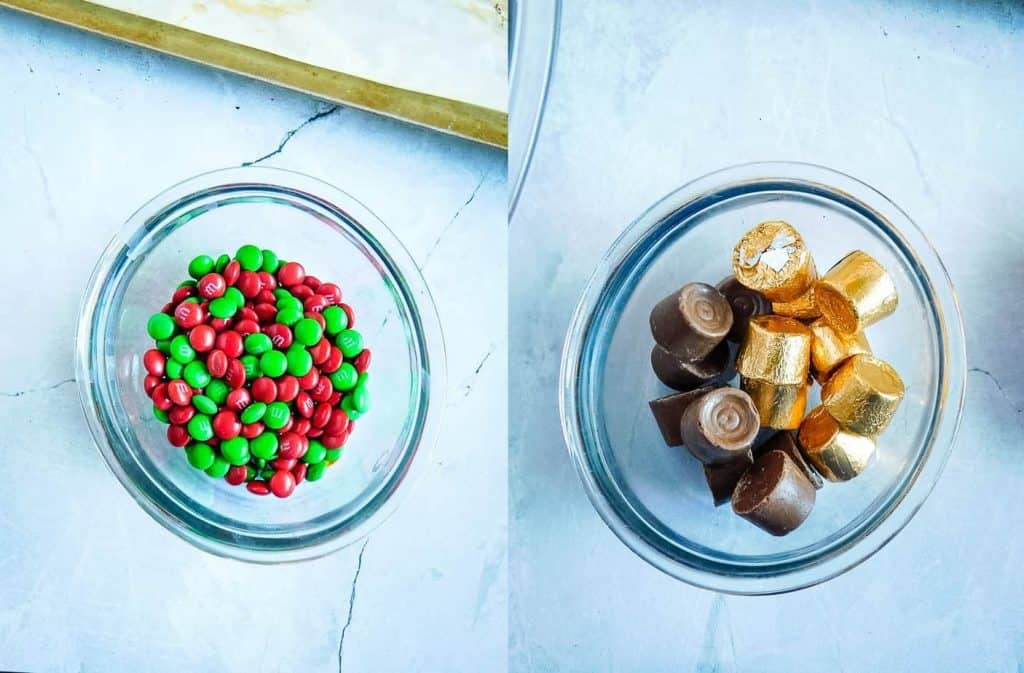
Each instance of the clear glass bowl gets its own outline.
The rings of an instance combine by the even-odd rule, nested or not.
[[[162,525],[198,547],[216,554],[258,563],[311,559],[338,549],[366,535],[396,508],[397,496],[429,461],[422,455],[434,444],[444,403],[445,367],[442,334],[431,296],[412,258],[398,240],[370,210],[347,194],[314,178],[282,170],[254,167],[218,171],[192,178],[165,191],[138,210],[110,243],[97,264],[84,299],[77,337],[77,380],[92,436],[111,470],[140,505]],[[356,314],[356,326],[374,355],[370,371],[371,411],[359,420],[339,462],[327,470],[320,481],[301,484],[290,498],[260,497],[207,476],[189,465],[182,450],[171,447],[144,391],[141,354],[153,344],[146,332],[146,319],[168,301],[194,255],[232,253],[245,242],[272,249],[284,259],[301,261],[311,275],[338,283]]]
[[[728,593],[763,594],[791,591],[830,579],[869,557],[905,526],[930,493],[953,446],[961,415],[965,386],[965,340],[955,293],[944,267],[921,231],[885,196],[857,180],[825,168],[806,164],[762,163],[729,168],[701,178],[668,195],[633,222],[607,252],[583,293],[566,338],[561,371],[561,415],[565,439],[590,499],[606,523],[636,553],[661,570],[688,583]],[[901,297],[897,313],[867,330],[874,352],[894,365],[906,382],[907,394],[889,430],[879,439],[878,460],[858,478],[844,484],[826,483],[809,518],[794,533],[780,538],[770,536],[734,514],[729,506],[713,507],[700,464],[683,449],[664,445],[646,402],[669,392],[650,371],[648,314],[655,302],[688,281],[715,283],[730,274],[731,250],[741,235],[759,221],[785,219],[802,232],[822,273],[849,250],[862,249],[876,257],[892,274]]]
[[[528,172],[544,112],[551,75],[553,70],[559,32],[561,7],[561,0],[511,0],[510,5],[509,55],[510,81],[509,127],[510,139],[508,153],[510,184],[509,216],[514,214],[522,187]]]

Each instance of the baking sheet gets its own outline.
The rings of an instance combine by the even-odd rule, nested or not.
[[[507,0],[272,0],[0,0],[0,4],[207,64],[297,89],[329,100],[370,110],[497,146],[507,146]]]

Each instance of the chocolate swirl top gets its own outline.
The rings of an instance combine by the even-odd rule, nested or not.
[[[716,339],[720,342],[725,336],[733,324],[733,313],[728,301],[723,301],[724,297],[715,288],[703,283],[690,283],[680,290],[678,298],[679,310],[695,331],[712,339]]]
[[[681,420],[681,432],[684,442],[693,455],[706,464],[719,464],[744,457],[749,461],[751,454],[750,449],[760,428],[759,416],[749,395],[737,388],[723,387],[707,393],[688,407]]]
[[[650,324],[652,335],[658,344],[678,357],[691,362],[702,359],[724,340],[732,325],[732,310],[727,300],[714,288],[704,283],[690,283],[657,303],[650,314]]]

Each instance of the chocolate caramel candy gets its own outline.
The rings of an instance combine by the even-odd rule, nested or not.
[[[814,286],[811,286],[804,294],[790,302],[772,302],[772,312],[778,315],[790,317],[803,321],[808,321],[816,319],[822,315],[815,298]]]
[[[837,332],[823,319],[818,319],[809,326],[813,335],[811,350],[811,362],[815,377],[820,383],[824,383],[835,369],[846,360],[856,354],[871,354],[871,348],[864,333],[844,334]]]
[[[751,461],[744,457],[719,465],[704,465],[704,475],[715,506],[720,506],[730,501],[736,485],[739,480],[751,465]]]
[[[815,488],[794,461],[784,451],[772,450],[759,457],[751,468],[746,471],[737,484],[732,496],[732,506],[735,513],[773,535],[780,536],[790,533],[804,522],[814,506],[816,498]]]
[[[867,253],[858,250],[850,253],[830,269],[815,285],[815,297],[823,316],[834,329],[845,334],[854,334],[894,312],[898,304],[898,295],[893,280],[883,266]]]
[[[755,379],[777,385],[792,385],[805,383],[809,371],[812,334],[809,328],[793,318],[770,315],[750,319],[746,336],[740,348],[736,366],[739,373],[746,378]]]
[[[805,412],[809,390],[809,386],[806,380],[802,383],[794,384],[774,384],[766,381],[741,376],[740,386],[750,397],[758,413],[762,427],[784,430],[793,430],[798,428]]]
[[[652,400],[648,404],[665,441],[668,446],[678,446],[683,444],[681,432],[681,419],[687,407],[695,400],[701,397],[708,390],[703,388],[690,391],[675,393]]]
[[[801,451],[792,433],[784,431],[774,434],[765,444],[754,450],[755,458],[773,450],[780,450],[787,454],[806,476],[816,490],[823,486],[823,479],[807,461]]]
[[[814,262],[800,234],[788,223],[781,221],[768,221],[757,225],[743,236],[733,251],[733,274],[740,283],[761,293],[773,302],[789,302],[795,300],[806,292],[817,278]]]
[[[722,465],[704,465],[704,475],[716,507],[730,501],[736,485],[751,464],[746,459],[738,459]],[[758,446],[756,440],[753,451],[755,460],[769,451],[780,450],[787,454],[800,469],[812,484],[816,490],[823,486],[823,479],[805,460],[790,432],[778,432],[771,436],[768,441]]]
[[[727,336],[728,341],[741,342],[745,335],[750,318],[761,315],[772,313],[772,304],[763,294],[745,286],[737,280],[734,276],[730,275],[719,283],[716,288],[726,299],[732,308],[733,316],[733,324]]]
[[[686,360],[693,361],[702,359],[721,343],[733,325],[732,309],[724,296],[714,288],[704,283],[690,283],[657,303],[650,314],[650,330],[657,344]]]
[[[707,392],[688,406],[681,420],[681,433],[683,442],[694,456],[706,464],[723,464],[739,459],[751,461],[751,447],[760,427],[756,410],[748,395],[739,389],[728,387],[721,387]]]
[[[877,437],[890,423],[905,393],[905,387],[897,372],[887,363],[870,355],[859,354],[851,357],[838,367],[823,387],[821,393],[822,404],[841,427],[853,433],[867,437]]]
[[[687,391],[701,386],[719,378],[727,371],[729,364],[729,350],[727,342],[723,342],[702,360],[690,361],[656,344],[651,351],[651,364],[655,374],[666,386],[681,391]]]
[[[830,481],[839,482],[850,480],[860,474],[873,460],[875,453],[875,443],[872,439],[844,430],[823,406],[818,406],[803,420],[798,435],[799,444],[806,458],[820,474]]]

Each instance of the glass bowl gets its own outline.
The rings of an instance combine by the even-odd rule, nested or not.
[[[513,0],[509,4],[510,27],[509,54],[510,83],[509,120],[510,139],[508,153],[510,183],[509,216],[514,215],[522,187],[529,169],[544,111],[557,48],[560,23],[561,0]]]
[[[705,176],[668,195],[634,221],[610,248],[587,285],[572,320],[562,356],[560,407],[564,436],[586,490],[598,513],[625,544],[652,565],[685,582],[726,593],[767,594],[794,590],[830,579],[869,557],[905,526],[929,495],[952,448],[960,420],[965,389],[965,341],[956,295],[943,265],[921,231],[886,196],[850,177],[815,165],[762,162],[730,168]],[[891,426],[879,440],[877,461],[854,481],[838,484],[826,483],[808,520],[788,537],[772,537],[734,514],[729,506],[713,507],[700,464],[683,448],[665,446],[646,402],[672,391],[658,383],[650,368],[649,310],[660,299],[690,280],[715,284],[730,274],[732,248],[744,232],[763,220],[789,220],[803,235],[822,273],[849,250],[862,249],[877,258],[891,273],[901,298],[897,312],[867,330],[874,353],[893,364],[906,383],[907,394]]]
[[[422,455],[434,444],[443,407],[445,368],[442,334],[431,296],[412,258],[398,240],[371,211],[348,194],[314,178],[287,171],[252,166],[218,171],[195,177],[168,189],[138,210],[109,244],[96,266],[83,302],[77,337],[77,381],[91,433],[108,466],[142,508],[161,524],[194,545],[215,554],[255,562],[278,562],[313,558],[338,549],[366,535],[396,508],[397,496],[429,461]],[[183,452],[167,443],[165,426],[153,416],[151,403],[143,389],[142,353],[153,345],[145,330],[148,317],[160,308],[187,273],[188,261],[198,254],[234,253],[245,242],[272,249],[284,259],[301,261],[309,273],[340,285],[356,316],[355,326],[373,353],[369,385],[374,407],[358,421],[339,462],[327,470],[320,481],[300,484],[290,498],[260,497],[190,467]]]

